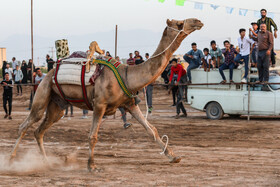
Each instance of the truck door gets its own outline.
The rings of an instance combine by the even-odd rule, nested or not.
[[[267,86],[261,85],[253,85],[255,86],[251,86],[250,97],[250,114],[261,115],[274,115],[275,113],[275,106],[276,97],[275,92],[271,91]],[[243,107],[244,105],[244,111],[248,112],[248,93],[245,93],[244,98],[244,102]]]

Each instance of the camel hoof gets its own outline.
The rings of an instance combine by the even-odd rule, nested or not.
[[[179,163],[181,161],[181,157],[175,157],[169,162],[172,163]]]
[[[96,167],[95,165],[91,166],[88,166],[88,171],[91,173],[97,173],[101,172],[101,169]]]

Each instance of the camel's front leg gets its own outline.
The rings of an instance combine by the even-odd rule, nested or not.
[[[163,151],[165,147],[165,145],[159,136],[158,133],[157,129],[148,122],[143,115],[139,108],[139,107],[134,105],[129,108],[128,109],[132,116],[137,119],[140,124],[144,127],[151,136],[155,139],[162,149]],[[180,157],[176,157],[171,149],[167,147],[164,153],[169,159],[171,163],[176,163],[180,162],[181,158]]]
[[[106,106],[102,105],[99,105],[94,107],[93,120],[92,125],[89,136],[89,153],[88,166],[88,170],[91,171],[95,169],[94,158],[94,151],[95,145],[97,142],[98,132],[100,127],[101,121],[106,109]]]

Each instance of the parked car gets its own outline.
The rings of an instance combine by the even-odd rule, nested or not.
[[[248,115],[248,108],[251,115],[258,115],[273,116],[280,115],[280,85],[269,85],[258,84],[250,86],[250,98],[248,103],[249,88],[247,84],[229,84],[227,85],[204,85],[192,86],[194,85],[188,87],[188,101],[191,106],[196,109],[201,111],[205,111],[208,118],[215,120],[220,119],[226,114],[233,117],[237,117],[243,115]],[[197,69],[192,71],[192,75],[193,83],[218,83],[222,80],[218,70],[213,70],[209,72],[205,72],[201,69]],[[235,69],[233,79],[235,83],[240,83],[244,70]],[[271,76],[269,82],[280,83],[280,76],[275,74]],[[251,74],[250,77],[250,82],[255,82],[258,78],[257,74]],[[225,74],[228,80],[229,73],[226,69]]]

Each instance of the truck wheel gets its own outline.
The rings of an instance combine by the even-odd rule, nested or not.
[[[214,120],[218,120],[222,118],[224,114],[223,110],[219,103],[215,102],[211,102],[213,103],[208,104],[206,108],[206,113],[208,118]]]

